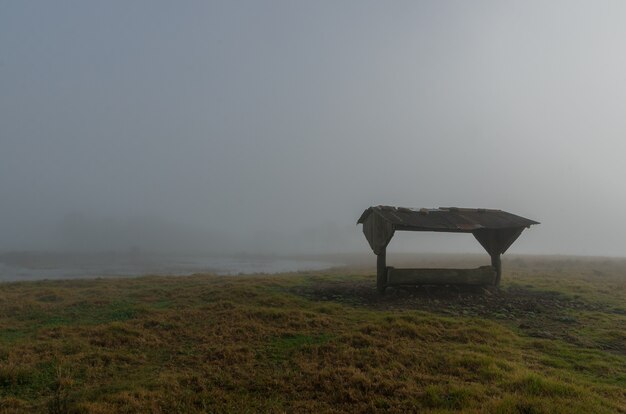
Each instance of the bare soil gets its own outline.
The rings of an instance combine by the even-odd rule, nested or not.
[[[385,295],[379,295],[373,282],[348,280],[314,280],[310,285],[293,288],[294,292],[311,300],[335,302],[340,302],[370,309],[391,310],[403,311],[408,310],[417,310],[449,316],[466,316],[499,320],[520,329],[528,336],[551,339],[561,339],[583,346],[590,346],[588,339],[581,341],[576,330],[584,325],[575,315],[582,311],[621,314],[626,314],[626,309],[596,302],[587,301],[580,297],[567,295],[560,292],[534,289],[516,285],[503,287],[449,286],[406,286],[387,288]],[[603,342],[594,344],[596,348],[617,352],[626,355],[626,344],[618,342],[612,343]]]

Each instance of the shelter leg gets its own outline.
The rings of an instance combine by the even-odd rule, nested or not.
[[[387,279],[386,256],[386,250],[382,250],[382,252],[377,255],[377,289],[380,294],[384,294],[387,286]]]
[[[500,254],[496,254],[491,256],[491,260],[492,264],[496,271],[496,277],[494,285],[499,287],[501,281],[502,269],[501,258]]]

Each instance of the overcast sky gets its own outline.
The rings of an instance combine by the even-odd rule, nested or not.
[[[230,1],[6,1],[0,2],[0,249],[51,249],[79,245],[81,235],[68,236],[68,221],[89,230],[96,248],[115,248],[118,233],[120,245],[172,245],[214,249],[216,237],[232,250],[270,252],[370,251],[356,220],[369,205],[386,204],[413,207],[461,206],[503,209],[542,222],[522,235],[509,252],[626,255],[626,191],[622,182],[626,175],[626,2],[620,1]],[[470,235],[466,242],[412,233],[410,240],[422,251],[453,249],[481,251]],[[123,229],[137,229],[130,237]]]

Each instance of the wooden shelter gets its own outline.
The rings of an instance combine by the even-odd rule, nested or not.
[[[377,256],[377,289],[382,294],[388,286],[411,284],[450,284],[499,285],[502,271],[500,255],[504,253],[520,235],[524,229],[539,223],[501,210],[460,208],[414,209],[386,206],[374,206],[365,210],[356,224],[363,224],[363,232],[372,249]],[[491,266],[485,266],[474,269],[398,269],[386,266],[386,249],[396,230],[401,231],[421,231],[471,233],[483,247],[491,257]]]

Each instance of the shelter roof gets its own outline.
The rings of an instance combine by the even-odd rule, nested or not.
[[[461,232],[472,232],[483,229],[488,230],[495,230],[530,227],[538,222],[500,210],[475,208],[467,208],[445,207],[433,209],[414,209],[401,207],[383,206],[374,206],[365,210],[356,224],[364,223],[371,214],[375,214],[390,224],[396,230],[424,231]]]

